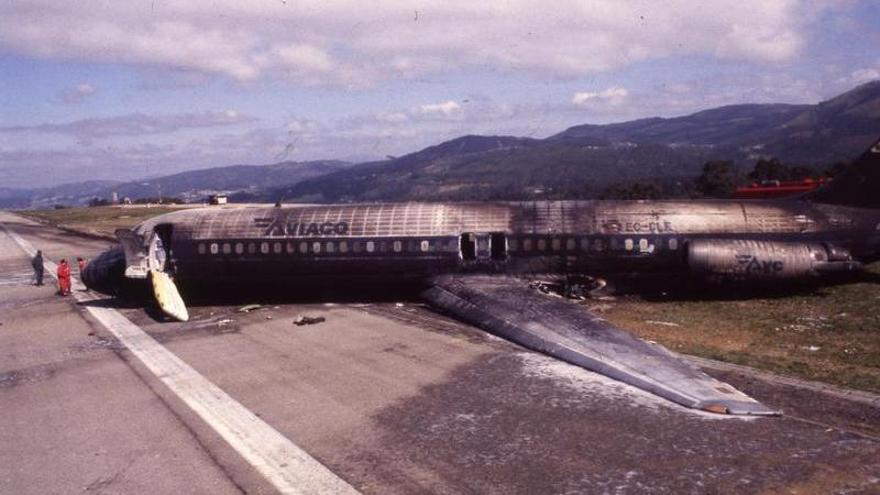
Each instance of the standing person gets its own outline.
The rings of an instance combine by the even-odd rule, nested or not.
[[[70,295],[71,283],[71,270],[66,260],[62,259],[58,266],[57,272],[59,289],[59,294],[63,296]]]
[[[38,250],[36,254],[32,259],[32,266],[34,270],[35,280],[36,281],[35,286],[42,286],[43,284],[44,268],[42,252],[41,250]]]

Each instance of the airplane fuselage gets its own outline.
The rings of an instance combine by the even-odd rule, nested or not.
[[[170,269],[180,281],[197,280],[202,284],[217,280],[252,278],[304,281],[317,277],[370,278],[378,281],[423,278],[450,272],[562,273],[679,272],[688,270],[688,246],[703,240],[753,242],[736,252],[758,246],[752,255],[733,254],[746,272],[767,277],[787,274],[786,263],[791,263],[775,249],[762,253],[761,243],[825,244],[848,252],[855,261],[871,262],[880,256],[880,211],[820,204],[797,200],[763,200],[741,201],[703,200],[699,201],[551,201],[471,203],[419,203],[285,206],[279,207],[214,207],[189,209],[158,216],[133,229],[146,240],[155,234],[162,239]]]

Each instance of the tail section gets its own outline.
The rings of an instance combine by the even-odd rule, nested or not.
[[[808,198],[816,202],[866,208],[880,208],[880,139],[853,163],[850,167],[840,174],[829,184],[811,194]]]

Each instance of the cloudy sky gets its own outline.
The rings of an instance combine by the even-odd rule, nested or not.
[[[406,153],[460,135],[472,133],[546,137],[574,124],[611,122],[651,116],[673,116],[724,104],[748,102],[813,103],[880,76],[880,3],[874,1],[822,0],[651,1],[593,0],[571,1],[379,1],[241,0],[131,1],[6,0],[0,6],[0,187],[32,187],[89,179],[129,179],[217,165],[320,159],[362,160]]]

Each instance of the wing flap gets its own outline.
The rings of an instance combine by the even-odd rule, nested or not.
[[[780,415],[778,411],[770,409],[727,384],[714,379],[682,360],[660,345],[647,342],[619,329],[580,306],[560,298],[541,294],[528,287],[527,280],[503,276],[453,275],[437,278],[423,296],[434,305],[480,328],[524,346],[632,385],[687,407],[713,412],[744,415]]]

